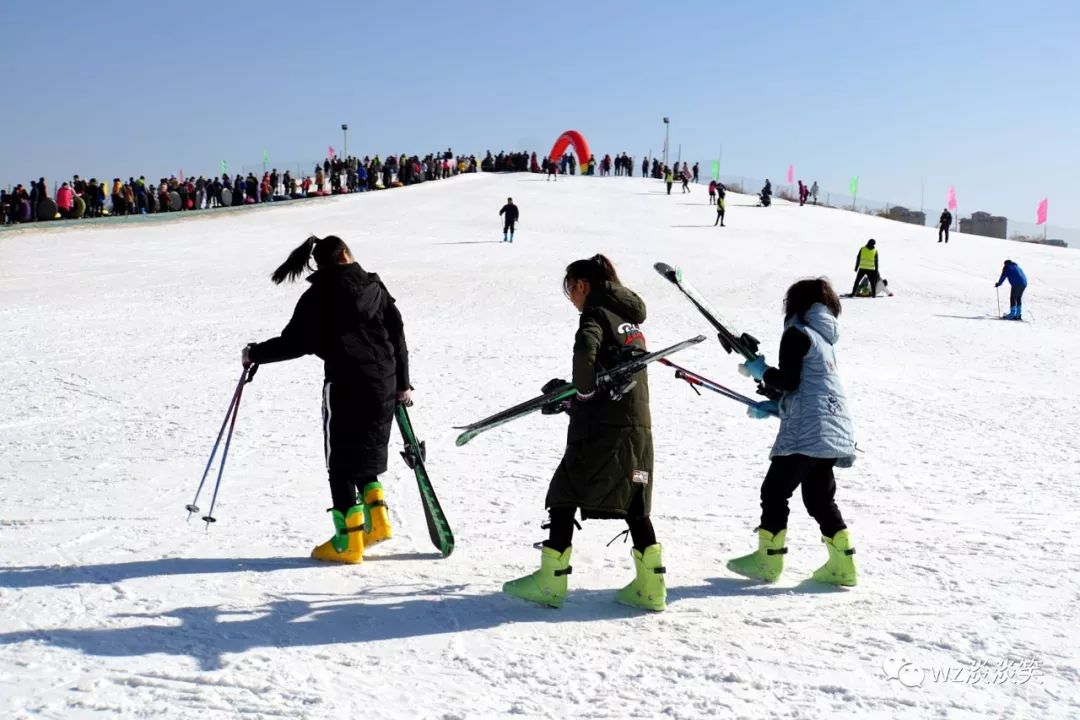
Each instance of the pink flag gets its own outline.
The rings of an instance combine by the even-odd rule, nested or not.
[[[181,168],[179,172],[179,180],[180,184],[185,182],[183,173],[182,168]]]
[[[787,172],[787,182],[789,185],[794,183],[794,169],[793,165],[789,165]]]
[[[956,210],[958,206],[956,193],[954,187],[950,186],[948,193],[947,200],[947,205],[948,209],[952,210]]]
[[[1048,199],[1044,198],[1038,205],[1037,210],[1037,225],[1041,225],[1046,224],[1048,212]]]
[[[328,151],[328,157],[332,160],[335,156],[335,152],[333,146],[329,146]]]

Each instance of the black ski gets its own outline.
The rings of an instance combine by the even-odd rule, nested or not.
[[[450,556],[454,547],[454,536],[434,490],[426,470],[426,444],[417,440],[406,406],[399,403],[396,408],[396,417],[398,426],[404,441],[404,450],[400,453],[405,462],[414,472],[418,485],[430,538],[435,547],[445,556]]]
[[[571,398],[578,393],[571,383],[567,383],[549,392],[531,399],[476,422],[465,426],[454,426],[463,431],[457,439],[456,444],[462,446],[481,433],[512,421],[527,414],[541,410],[545,406]],[[617,396],[629,391],[633,384],[631,377],[651,363],[704,341],[706,336],[698,336],[655,352],[640,354],[597,376],[598,390]]]
[[[681,269],[673,267],[665,263],[659,262],[654,265],[654,269],[678,288],[710,323],[718,333],[718,340],[728,353],[737,352],[747,360],[753,360],[758,354],[759,340],[746,333],[739,333],[726,325],[719,315],[697,291],[685,280]]]
[[[684,294],[715,329],[721,346],[729,353],[736,352],[748,361],[755,359],[758,355],[759,341],[747,333],[740,333],[730,328],[704,298],[686,281],[680,268],[676,268],[661,262],[654,264],[654,269],[673,284]],[[780,392],[769,389],[762,381],[756,381],[758,394],[774,400],[778,399]]]

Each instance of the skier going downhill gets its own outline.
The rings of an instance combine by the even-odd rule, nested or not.
[[[939,238],[938,243],[943,242],[947,244],[949,240],[949,231],[954,218],[947,207],[943,211],[939,219]]]
[[[724,221],[726,210],[726,187],[721,183],[716,183],[716,190],[717,193],[716,204],[717,217],[714,226],[718,225],[725,228]]]
[[[401,315],[380,277],[361,268],[342,239],[332,236],[307,238],[271,276],[276,284],[300,278],[309,268],[313,257],[318,269],[307,278],[310,285],[298,301],[292,317],[279,337],[246,346],[241,357],[245,364],[267,364],[315,354],[324,361],[324,382],[322,394],[324,446],[333,506],[334,536],[311,552],[315,559],[347,563],[362,563],[364,547],[390,538],[392,533],[379,475],[387,471],[388,443],[397,402],[411,406],[407,348]]]
[[[835,346],[839,336],[837,319],[841,311],[840,301],[827,279],[800,280],[790,287],[785,298],[785,329],[780,342],[778,368],[768,367],[762,354],[740,366],[740,371],[782,393],[779,400],[762,402],[748,410],[751,417],[762,419],[778,412],[781,424],[770,455],[771,463],[761,488],[761,518],[758,530],[758,551],[729,561],[726,567],[739,575],[774,582],[782,573],[789,511],[788,502],[797,487],[801,487],[803,501],[810,515],[816,520],[828,552],[828,562],[812,574],[815,581],[853,587],[858,581],[849,532],[835,501],[836,488],[833,467],[850,468],[855,458],[854,432],[845,395],[838,376]]]
[[[1010,298],[1010,312],[1001,319],[1022,320],[1022,297],[1028,285],[1028,281],[1026,275],[1019,265],[1012,261],[1007,259],[1004,263],[1002,271],[995,287],[1000,287],[1007,279],[1011,286]]]
[[[519,209],[513,202],[512,198],[508,197],[507,202],[499,211],[499,215],[504,217],[503,241],[512,243],[515,229],[515,225],[519,217]]]
[[[621,284],[612,263],[601,254],[569,264],[563,282],[564,292],[581,314],[574,345],[572,382],[578,393],[573,399],[545,409],[548,414],[565,411],[570,415],[566,449],[548,488],[546,506],[550,513],[549,536],[542,546],[540,570],[505,584],[503,588],[510,595],[552,607],[561,607],[566,597],[576,510],[580,510],[582,519],[623,519],[627,524],[632,543],[636,578],[616,595],[617,602],[656,612],[665,608],[666,590],[661,552],[650,518],[653,483],[653,450],[647,374],[640,370],[616,393],[597,386],[597,372],[617,365],[627,354],[645,349],[645,339],[639,327],[646,317],[645,305],[637,295]],[[544,386],[544,393],[566,382],[557,378]]]

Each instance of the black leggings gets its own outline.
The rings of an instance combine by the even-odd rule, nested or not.
[[[822,536],[830,538],[847,527],[835,502],[836,486],[833,471],[836,459],[823,459],[797,454],[788,456],[778,456],[773,459],[761,488],[761,528],[775,534],[787,528],[789,510],[788,501],[797,487],[801,485],[803,501],[809,514],[818,522]]]
[[[550,518],[549,539],[544,542],[545,546],[561,553],[571,546],[576,521],[575,517],[576,507],[556,507],[549,510]],[[634,548],[641,552],[658,541],[649,516],[643,514],[643,497],[639,492],[627,513],[626,522],[630,533]]]
[[[358,493],[362,494],[366,486],[377,481],[377,476],[371,475],[360,475],[343,472],[330,471],[329,480],[332,497],[333,508],[343,513],[357,504]]]

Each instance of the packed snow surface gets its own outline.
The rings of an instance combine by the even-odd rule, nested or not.
[[[475,175],[398,190],[202,216],[0,232],[0,716],[7,718],[155,717],[590,718],[1074,718],[1080,716],[1080,536],[1079,252],[959,235],[939,245],[932,230],[843,211],[786,204],[757,209],[748,195],[728,196],[728,228],[715,228],[703,187],[666,196],[659,180]],[[710,330],[691,305],[651,268],[657,260],[675,264],[738,329],[759,336],[766,358],[776,360],[785,287],[800,277],[825,275],[849,290],[857,249],[874,236],[895,298],[845,301],[838,354],[862,452],[851,470],[838,471],[838,499],[858,551],[860,586],[842,591],[806,581],[827,556],[815,525],[793,497],[786,572],[776,585],[761,585],[730,575],[723,563],[754,547],[760,485],[776,423],[747,419],[743,407],[712,393],[699,396],[660,365],[650,369],[657,465],[654,521],[664,549],[670,605],[664,614],[643,614],[613,603],[614,592],[633,577],[629,545],[605,545],[622,524],[589,521],[575,538],[571,594],[561,611],[535,607],[500,594],[501,583],[537,568],[545,488],[562,452],[566,417],[530,416],[455,448],[453,429],[534,395],[545,380],[568,375],[577,314],[561,292],[565,264],[604,251],[649,306],[645,332],[654,348]],[[341,235],[364,267],[381,274],[404,315],[417,397],[412,420],[428,447],[429,470],[457,536],[456,552],[442,560],[429,541],[412,472],[394,456],[385,480],[396,535],[353,567],[318,565],[307,553],[331,534],[320,422],[321,363],[313,357],[262,368],[244,395],[212,527],[185,515],[240,369],[241,346],[281,330],[305,284],[273,286],[268,275],[308,233]],[[993,286],[1005,257],[1018,261],[1030,278],[1023,323],[999,321]],[[718,381],[751,393],[730,357],[711,339],[676,360]],[[502,245],[498,209],[510,195],[522,209],[516,242]]]

